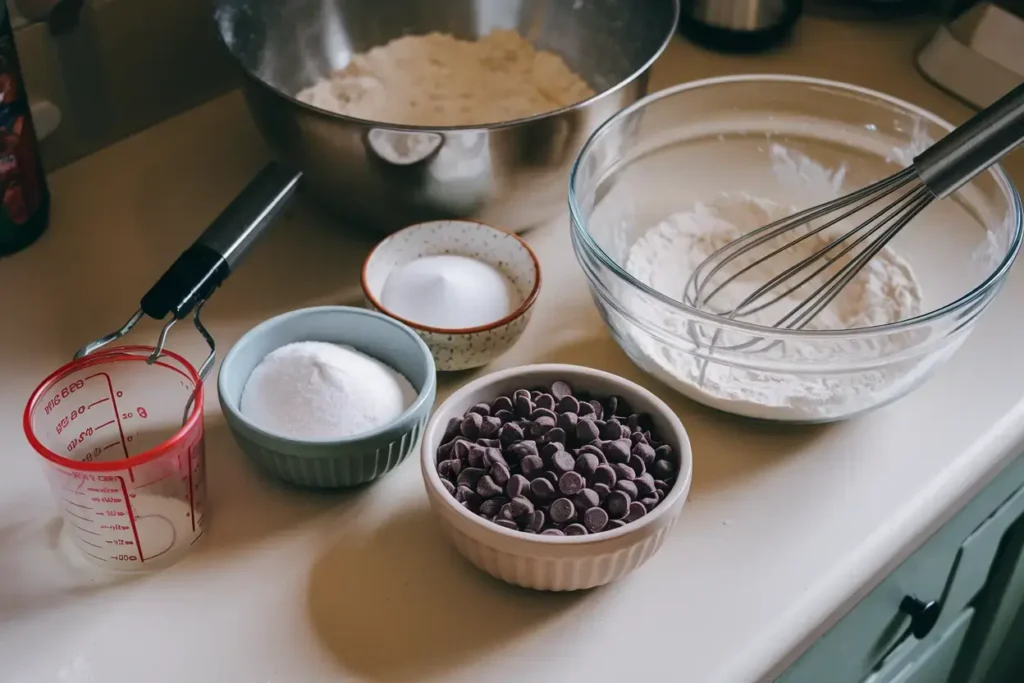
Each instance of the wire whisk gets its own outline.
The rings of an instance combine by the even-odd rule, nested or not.
[[[684,291],[683,303],[702,310],[711,310],[716,297],[753,270],[766,266],[777,275],[760,284],[731,309],[714,312],[729,319],[740,319],[779,304],[790,298],[796,303],[780,314],[772,328],[799,331],[811,323],[894,237],[935,200],[945,198],[1024,142],[1024,85],[1019,86],[916,157],[908,168],[845,196],[802,211],[749,232],[712,253],[692,272]],[[721,327],[712,336],[708,349],[742,350],[760,345],[758,353],[777,346],[778,341],[767,344],[757,336],[729,345],[721,344]],[[818,235],[828,243],[790,265],[782,261],[786,255],[793,261],[793,247]]]

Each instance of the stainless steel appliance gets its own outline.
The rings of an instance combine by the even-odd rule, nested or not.
[[[994,2],[958,2],[954,4],[946,21],[917,55],[917,63],[923,74],[935,84],[977,107],[985,107],[1024,81],[1024,0],[1002,0]]]
[[[734,51],[755,51],[770,48],[786,38],[795,24],[802,10],[803,0],[683,0],[680,19],[680,31],[694,42],[715,49]]]

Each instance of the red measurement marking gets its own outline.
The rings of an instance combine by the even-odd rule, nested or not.
[[[103,403],[111,399],[107,398],[104,398],[87,405],[87,409],[90,409],[95,406]]]
[[[190,543],[190,545],[194,545],[202,536],[204,532],[202,530],[199,535]]]
[[[160,482],[167,479],[172,475],[169,474],[157,479],[144,484],[139,485],[135,488],[139,489],[147,487]]]
[[[71,522],[72,526],[73,526],[77,528],[81,531],[94,535],[100,536],[101,534],[98,533],[82,527],[76,524],[72,523]]]
[[[103,423],[99,425],[94,428],[94,431],[96,431],[110,425],[114,424],[115,420],[110,420],[110,421]]]
[[[64,498],[61,499],[63,500],[71,505],[88,510],[91,510],[92,508],[88,506],[77,503]],[[77,495],[81,495],[83,494],[79,494]]]
[[[104,451],[110,448],[115,447],[121,445],[121,441],[115,441],[103,447],[102,450]]]
[[[85,380],[102,377],[106,380],[110,399],[112,403],[117,423],[122,447],[125,459],[130,458],[127,448],[127,443],[123,429],[120,420],[120,414],[115,397],[116,394],[109,376],[105,371],[85,377]],[[134,483],[134,476],[133,469],[129,467],[128,471],[130,480]]]
[[[69,510],[65,509],[64,512],[76,518],[84,521],[88,523],[92,523],[92,520],[77,514]]]
[[[79,540],[89,545],[97,548],[101,550],[103,550],[102,546],[99,545],[91,542],[86,539],[82,538],[79,539]]]
[[[194,499],[194,491],[192,483],[192,459],[194,447],[190,446],[188,449],[188,474],[189,496],[189,502],[191,514],[192,530],[195,531],[196,527]]]
[[[126,507],[128,512],[128,516],[135,542],[135,544],[139,552],[139,559],[140,563],[144,563],[145,561],[137,528],[134,514],[129,499],[129,493],[123,478],[119,477]]]
[[[92,553],[83,550],[84,553],[90,556],[103,562],[106,562],[107,560],[106,558],[100,557]]]

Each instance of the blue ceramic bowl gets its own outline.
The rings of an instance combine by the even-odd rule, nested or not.
[[[261,468],[286,481],[301,486],[319,488],[341,488],[355,486],[375,480],[393,469],[416,449],[435,399],[436,377],[434,361],[426,345],[414,331],[387,316],[359,308],[336,306],[324,306],[293,311],[267,320],[246,333],[232,348],[221,363],[218,380],[219,401],[232,434],[245,454]],[[348,345],[381,361],[406,377],[419,394],[411,406],[393,422],[373,431],[338,440],[298,440],[266,431],[246,419],[239,410],[241,395],[249,376],[260,361],[277,348],[298,341],[320,341]]]

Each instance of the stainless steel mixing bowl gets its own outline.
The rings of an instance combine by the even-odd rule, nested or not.
[[[569,171],[584,141],[604,120],[646,94],[649,68],[671,39],[679,16],[679,0],[379,0],[215,0],[215,19],[223,41],[245,72],[244,92],[255,122],[279,163],[303,175],[303,186],[334,212],[386,233],[412,223],[445,218],[469,218],[519,232],[557,216],[564,208]],[[338,115],[299,102],[293,95],[347,63],[353,53],[364,51],[402,35],[441,31],[466,39],[477,38],[497,29],[516,29],[540,48],[556,52],[599,93],[575,106],[532,117],[473,128],[432,128],[386,124]],[[416,156],[396,156],[390,149],[421,149]]]

